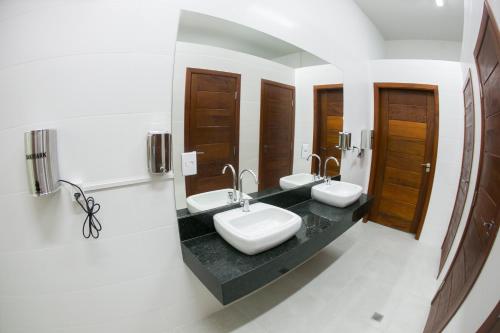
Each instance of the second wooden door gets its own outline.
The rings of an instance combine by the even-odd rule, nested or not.
[[[341,83],[336,85],[322,85],[314,87],[314,117],[313,152],[321,157],[321,160],[324,161],[330,156],[336,157],[340,164],[342,154],[340,150],[336,147],[339,142],[339,134],[343,129],[343,87]],[[331,161],[327,167],[327,175],[332,176],[340,174],[340,167]],[[318,162],[315,158],[311,165],[311,173],[317,173]]]
[[[407,232],[414,233],[419,236],[429,199],[437,151],[437,87],[424,85],[386,84],[375,84],[376,109],[375,144],[370,181],[370,191],[375,197],[374,204],[369,215],[369,220]]]
[[[259,190],[262,190],[279,186],[279,178],[292,174],[293,164],[293,148],[294,138],[295,116],[294,102],[295,96],[295,87],[267,80],[262,80],[261,87],[260,139],[259,156]]]

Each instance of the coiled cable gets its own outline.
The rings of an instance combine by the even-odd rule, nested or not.
[[[77,185],[68,181],[60,179],[59,182],[65,183],[70,185],[78,189],[80,191],[73,194],[75,199],[82,209],[87,215],[82,228],[82,232],[83,236],[87,239],[92,236],[96,240],[99,236],[100,232],[102,229],[101,223],[95,215],[98,213],[101,207],[99,203],[96,203],[94,198],[92,196],[86,197],[82,189]],[[82,197],[84,204],[80,201]]]

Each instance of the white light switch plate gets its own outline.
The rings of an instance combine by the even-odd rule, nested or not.
[[[197,156],[195,150],[194,152],[190,152],[184,153],[181,154],[182,174],[185,176],[196,175],[197,173]]]
[[[307,159],[307,158],[310,154],[311,153],[310,149],[310,145],[308,144],[302,144],[302,146],[301,155],[302,159]]]

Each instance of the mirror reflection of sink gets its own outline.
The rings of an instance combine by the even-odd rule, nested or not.
[[[280,187],[284,190],[286,190],[301,186],[315,181],[314,177],[312,174],[306,173],[296,173],[298,174],[294,174],[280,178]]]
[[[250,204],[250,212],[244,212],[239,208],[216,214],[214,217],[214,222],[215,228],[219,235],[235,248],[244,253],[250,255],[265,251],[282,243],[290,238],[300,229],[302,222],[301,217],[290,211],[270,205],[262,203]]]
[[[345,182],[337,181],[332,181],[331,184],[323,183],[312,187],[311,194],[313,199],[326,204],[337,207],[342,208],[347,206],[353,203],[358,200],[361,195],[362,191],[362,187],[358,185]]]
[[[199,212],[208,210],[224,206],[228,204],[228,192],[232,193],[233,189],[228,188],[224,189],[206,192],[194,195],[187,197],[186,202],[188,211],[193,214]],[[251,199],[253,198],[243,192],[243,199]],[[240,192],[237,192],[238,200],[240,197]]]

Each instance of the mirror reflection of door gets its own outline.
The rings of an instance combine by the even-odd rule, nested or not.
[[[259,191],[279,186],[279,182],[280,178],[291,174],[293,169],[293,153],[295,122],[295,87],[267,80],[261,80],[261,104],[260,127],[259,168]]]
[[[239,151],[239,121],[240,89],[240,75],[231,73],[201,69],[188,68],[186,72],[185,126],[185,152],[197,151],[197,166],[198,174],[186,177],[186,196],[209,191],[226,188],[232,188],[232,177],[230,173],[222,174],[221,170],[226,163],[230,163],[238,171]]]
[[[337,158],[340,164],[342,155],[341,151],[336,147],[339,143],[339,132],[343,131],[343,84],[332,84],[330,85],[320,85],[314,86],[314,117],[313,152],[321,157],[322,163],[330,156]],[[333,161],[327,164],[327,175],[332,176],[340,174],[340,168]],[[311,173],[317,173],[318,167],[318,163],[317,159],[313,159],[311,166]],[[323,173],[323,168],[320,172]]]

